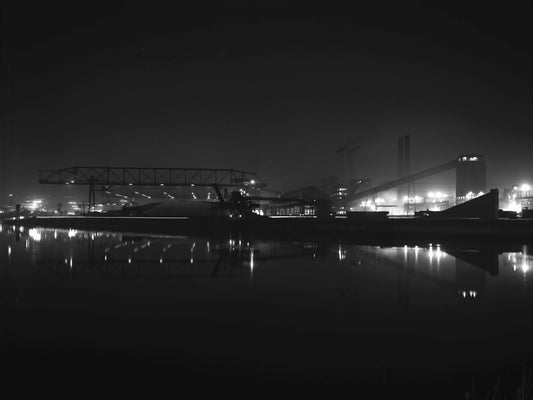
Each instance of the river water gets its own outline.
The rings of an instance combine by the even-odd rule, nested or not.
[[[459,243],[385,243],[380,246],[342,243],[283,242],[256,240],[250,237],[205,237],[165,236],[50,229],[27,229],[2,226],[0,236],[1,356],[25,376],[68,376],[72,381],[99,370],[99,380],[113,381],[118,376],[140,377],[151,382],[172,377],[172,382],[189,387],[223,385],[326,390],[329,394],[342,390],[415,390],[462,395],[474,384],[487,386],[500,377],[513,376],[533,360],[533,254],[533,247],[521,244],[501,246]],[[13,371],[10,380],[20,376]]]

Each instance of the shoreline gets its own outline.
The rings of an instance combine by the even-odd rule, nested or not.
[[[234,219],[218,217],[149,217],[51,216],[3,220],[2,224],[12,226],[89,230],[165,234],[199,234],[203,235],[234,234],[254,235],[259,238],[292,239],[300,239],[387,240],[440,240],[447,239],[460,240],[489,241],[533,242],[533,219],[498,219],[406,218],[355,219],[345,218],[279,218],[257,217]]]

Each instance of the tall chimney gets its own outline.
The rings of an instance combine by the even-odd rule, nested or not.
[[[404,176],[406,176],[410,175],[410,136],[405,134],[404,139],[404,144],[403,163],[404,161],[403,168],[403,172]]]
[[[358,154],[359,146],[356,145],[352,150],[353,150],[353,163],[352,174],[352,178],[358,178],[358,174],[357,165]]]
[[[347,146],[345,146],[337,150],[337,159],[339,178],[341,184],[345,185],[347,172]]]
[[[398,176],[399,178],[403,177],[404,171],[403,173],[404,161],[404,151],[403,136],[398,139]]]
[[[348,149],[347,169],[346,186],[349,186],[351,181],[353,178],[354,157],[354,148],[350,148],[352,149]]]

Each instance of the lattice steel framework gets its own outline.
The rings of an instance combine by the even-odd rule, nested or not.
[[[122,186],[126,185],[145,186],[157,186],[161,185],[176,186],[211,186],[215,184],[221,187],[234,187],[244,185],[259,186],[260,181],[257,175],[252,172],[229,169],[177,168],[143,168],[121,167],[81,167],[77,166],[50,171],[40,171],[39,184],[68,184],[87,185],[92,184],[107,186]]]
[[[153,168],[77,166],[55,170],[40,170],[39,183],[48,184],[89,185],[89,204],[94,205],[95,201],[95,189],[96,185],[105,187],[114,186],[189,186],[214,187],[220,197],[219,187],[261,187],[265,186],[255,173],[241,170],[227,169],[181,168]]]

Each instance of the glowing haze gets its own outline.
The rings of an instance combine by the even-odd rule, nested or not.
[[[287,190],[319,183],[322,178],[336,174],[335,150],[350,140],[359,145],[358,174],[376,183],[396,178],[396,137],[411,134],[412,172],[445,162],[462,153],[483,153],[487,158],[488,187],[502,187],[531,181],[533,147],[530,72],[533,66],[531,49],[521,11],[510,15],[488,8],[475,10],[431,7],[407,9],[398,6],[344,10],[321,4],[304,7],[294,2],[228,2],[186,7],[155,6],[141,3],[84,5],[82,10],[73,5],[41,5],[31,9],[18,5],[3,6],[7,41],[4,47],[3,68],[9,68],[10,94],[2,109],[4,138],[10,135],[7,186],[14,194],[53,190],[48,187],[37,187],[37,170],[79,165],[113,165],[234,168],[254,171],[274,189]],[[444,174],[420,183],[424,192],[450,190],[454,174]]]

